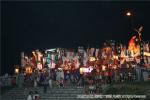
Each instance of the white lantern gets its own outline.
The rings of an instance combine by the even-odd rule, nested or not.
[[[43,64],[39,63],[38,62],[37,67],[39,70],[42,70],[42,65]]]
[[[106,70],[106,66],[102,65],[102,71],[105,71]]]

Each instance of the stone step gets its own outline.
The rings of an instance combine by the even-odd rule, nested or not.
[[[79,94],[84,93],[84,91],[47,91],[46,94]],[[6,94],[14,94],[12,95],[19,94],[28,94],[29,92],[30,91],[26,92],[9,92]],[[44,91],[38,91],[39,94],[45,94]]]
[[[85,90],[47,90],[49,94],[50,93],[71,93],[78,92],[76,93],[81,93]],[[27,93],[31,90],[25,90],[27,91],[23,90],[21,91],[17,91],[13,90],[15,91],[10,91],[7,93]],[[34,91],[38,91],[39,93],[43,93],[44,90],[32,90],[34,93]]]
[[[80,93],[80,95],[84,93],[84,88],[80,88],[74,87],[75,88],[70,87],[60,88],[56,87],[51,89],[49,88],[47,88],[47,93],[44,93],[43,89],[44,91],[43,87],[39,87],[35,88],[34,87],[24,88],[20,88],[16,87],[14,88],[4,95],[3,95],[1,100],[26,100],[27,96],[30,91],[38,91],[39,94],[41,98],[41,100],[82,100],[78,98],[77,99],[77,95],[79,95]]]
[[[50,99],[48,100],[55,99],[68,99],[72,100],[73,99],[78,99],[75,97],[70,97],[66,96],[68,97],[41,97],[42,100],[45,99]]]
[[[53,89],[47,88],[47,90],[60,90],[58,91],[63,90],[63,91],[66,90],[81,90],[85,88],[51,88]],[[29,90],[27,91],[31,90],[34,91],[34,90],[38,90],[39,91],[45,89],[43,88],[36,88],[32,89],[28,88],[30,89],[26,88],[28,89],[13,89],[9,91],[20,91]]]
[[[64,98],[41,98],[41,100],[89,100],[87,99],[83,99],[71,98],[72,99],[68,98],[70,99]],[[26,98],[16,99],[17,98],[14,99],[11,98],[7,99],[0,99],[3,100],[26,100]],[[93,100],[93,99],[92,98],[92,100]]]
[[[84,100],[82,99],[78,99],[75,97],[70,97],[72,98],[68,97],[41,97],[41,100]],[[26,100],[27,96],[23,97],[17,97],[11,98],[13,97],[9,98],[3,98],[0,100]],[[86,100],[87,100],[87,99],[86,98]]]
[[[75,97],[80,94],[43,94],[39,96],[44,97],[46,96],[47,98],[48,96],[52,97],[63,96],[61,97],[68,96]]]
[[[72,99],[68,98],[69,99],[65,98],[43,98],[40,100],[90,100],[88,99],[83,99],[71,98]],[[91,100],[93,100],[92,98]]]

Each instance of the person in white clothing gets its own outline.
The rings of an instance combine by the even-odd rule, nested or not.
[[[50,77],[49,82],[49,87],[52,88],[52,79]]]
[[[32,91],[30,91],[28,97],[27,95],[27,100],[33,100],[32,95],[33,94]]]
[[[37,87],[37,79],[35,79],[34,82],[34,87]]]

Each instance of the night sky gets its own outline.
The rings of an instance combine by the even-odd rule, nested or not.
[[[136,33],[131,32],[131,18],[125,16],[126,11],[131,10],[134,14],[132,18],[133,22],[132,26],[136,28],[140,25],[144,25],[143,38],[145,40],[150,40],[149,33],[150,35],[150,2],[91,2],[60,2],[55,2],[2,2],[1,9],[1,18],[2,24],[1,22],[2,36],[1,38],[2,42],[2,54],[1,59],[2,63],[1,70],[3,75],[6,72],[12,72],[14,64],[20,64],[20,52],[22,51],[27,52],[31,52],[32,50],[39,49],[43,50],[47,48],[62,47],[70,48],[74,48],[80,45],[87,46],[88,44],[91,46],[98,46],[102,44],[104,40],[112,39],[123,43],[127,43],[131,37]]]

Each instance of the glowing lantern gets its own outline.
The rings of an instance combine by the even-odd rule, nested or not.
[[[95,61],[96,60],[95,57],[90,57],[90,61]]]
[[[113,56],[114,59],[118,59],[118,56],[114,55]]]
[[[144,55],[150,57],[150,53],[146,52],[144,52]]]
[[[106,66],[102,65],[102,71],[105,71],[106,70]]]
[[[19,72],[19,68],[15,68],[15,73],[18,74]]]
[[[80,68],[80,74],[83,74],[83,68]]]
[[[26,67],[26,73],[31,74],[32,72],[32,68],[30,67]]]
[[[131,13],[129,12],[128,11],[127,16],[131,16]]]
[[[90,73],[93,69],[92,67],[87,68],[83,67],[81,68],[80,69],[80,74],[86,73]]]
[[[129,16],[133,16],[133,12],[129,11],[126,13],[126,16],[131,17]]]
[[[38,62],[37,67],[39,70],[42,70],[42,65],[43,64],[39,63]]]
[[[62,68],[58,68],[58,70],[62,70]]]

